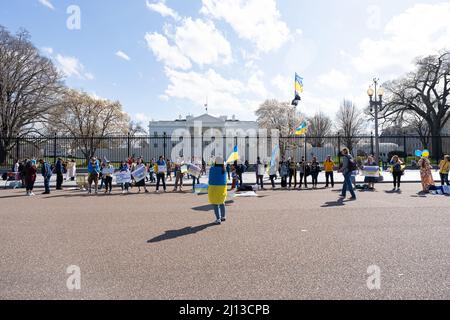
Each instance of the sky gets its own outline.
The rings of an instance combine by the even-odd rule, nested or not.
[[[352,99],[360,108],[368,105],[367,89],[375,76],[382,82],[403,76],[413,68],[414,59],[450,47],[450,3],[430,0],[417,1],[407,0],[315,0],[113,0],[0,0],[0,24],[15,34],[22,27],[30,32],[32,41],[42,53],[52,59],[63,74],[67,85],[106,99],[119,100],[131,118],[144,124],[151,120],[173,120],[180,116],[204,114],[206,100],[211,115],[233,115],[242,120],[255,120],[255,111],[264,100],[273,98],[282,101],[291,101],[294,97],[294,76],[297,71],[304,79],[304,93],[298,109],[309,116],[321,110],[333,118],[343,98]]]

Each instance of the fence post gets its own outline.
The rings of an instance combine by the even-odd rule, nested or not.
[[[16,160],[19,160],[20,152],[20,141],[18,136],[16,139]]]
[[[57,134],[55,131],[54,138],[54,163],[56,163],[57,155]]]
[[[130,134],[128,131],[127,140],[127,151],[128,155],[126,156],[131,157],[131,149],[130,138]]]
[[[374,136],[372,131],[371,133],[371,155],[375,155],[374,150]]]
[[[405,156],[406,158],[408,157],[407,150],[407,146],[406,142],[407,138],[405,134],[403,137],[404,146],[404,150]],[[405,158],[405,162],[406,160]]]
[[[339,166],[341,162],[341,136],[339,132],[338,135],[338,156]]]
[[[164,132],[163,137],[163,146],[164,150],[163,151],[164,159],[166,159],[166,132]]]

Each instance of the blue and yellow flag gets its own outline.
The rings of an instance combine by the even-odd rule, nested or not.
[[[228,163],[233,163],[234,161],[238,161],[239,159],[239,157],[238,146],[235,146],[233,151],[228,158],[229,159],[225,162]]]
[[[298,136],[305,135],[307,133],[308,129],[308,125],[306,121],[304,121],[295,131],[295,135]]]
[[[301,77],[296,73],[295,76],[295,96],[298,97],[302,94],[304,90],[303,89],[303,78]]]

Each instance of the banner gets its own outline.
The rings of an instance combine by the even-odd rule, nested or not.
[[[180,170],[182,174],[186,174],[188,171],[188,166],[186,165],[182,165],[180,169]]]
[[[116,179],[116,183],[119,184],[127,183],[131,183],[131,173],[128,171],[124,172],[120,172],[115,175]]]
[[[106,167],[102,169],[102,173],[106,175],[110,175],[114,174],[115,170],[113,167],[109,168],[106,168]]]
[[[166,173],[167,171],[167,166],[165,165],[158,165],[158,173]]]
[[[138,166],[135,171],[131,173],[135,181],[135,182],[139,182],[144,179],[145,179],[146,175],[147,175],[147,171],[145,165],[142,165],[142,164]]]
[[[187,172],[191,175],[195,177],[199,177],[201,173],[201,168],[198,166],[193,164],[189,164],[188,167]]]
[[[380,175],[380,168],[377,166],[363,166],[362,170],[361,171],[361,175],[367,177],[379,177]]]

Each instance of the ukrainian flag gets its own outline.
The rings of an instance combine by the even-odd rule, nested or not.
[[[295,135],[298,136],[305,135],[307,133],[308,129],[308,125],[306,121],[304,121],[295,131]]]
[[[234,161],[238,161],[239,159],[239,157],[238,146],[235,146],[233,151],[228,158],[229,159],[225,162],[228,163],[233,163]]]
[[[303,89],[303,78],[301,77],[296,73],[295,76],[295,93],[296,97],[300,97],[300,94],[302,94],[304,90]]]

